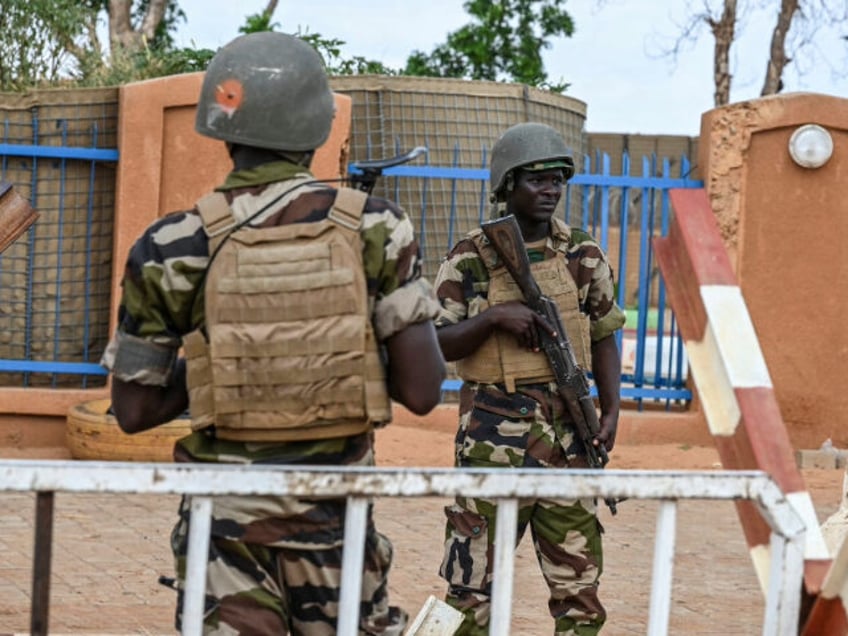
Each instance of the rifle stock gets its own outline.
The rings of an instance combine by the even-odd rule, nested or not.
[[[595,447],[593,441],[600,429],[600,424],[585,373],[578,365],[556,304],[552,299],[544,295],[533,277],[529,260],[519,226],[513,214],[481,224],[481,229],[521,291],[526,304],[549,323],[554,328],[556,336],[539,329],[542,345],[552,369],[558,390],[574,422],[577,433],[585,449],[590,467],[601,469],[609,462],[608,453],[602,443]],[[613,515],[617,512],[616,499],[606,498],[605,502]]]

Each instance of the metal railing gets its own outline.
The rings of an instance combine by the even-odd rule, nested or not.
[[[192,497],[183,617],[183,635],[201,635],[213,495],[259,496],[269,494],[305,497],[343,497],[347,499],[338,635],[357,635],[367,507],[372,497],[483,497],[499,500],[495,534],[495,557],[490,635],[507,636],[510,626],[518,500],[522,498],[622,498],[659,500],[648,626],[649,636],[664,636],[668,633],[678,499],[752,500],[771,529],[771,561],[762,632],[765,636],[794,636],[798,630],[804,560],[805,525],[773,480],[762,471],[689,471],[405,468],[346,468],[93,462],[0,460],[0,492],[37,492],[36,507],[31,634],[47,634],[54,492],[87,493],[178,494]]]

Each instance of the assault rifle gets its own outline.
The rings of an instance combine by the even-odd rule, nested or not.
[[[519,226],[513,214],[498,219],[481,224],[481,229],[521,291],[526,305],[546,320],[556,331],[556,336],[539,329],[542,347],[552,369],[558,390],[574,423],[578,435],[586,451],[590,468],[602,469],[610,460],[604,444],[594,445],[593,440],[600,430],[600,424],[584,371],[578,365],[556,304],[552,299],[544,295],[532,275],[529,260]],[[617,501],[613,498],[605,498],[605,502],[614,516],[617,512]]]
[[[351,163],[351,169],[350,180],[352,187],[367,193],[371,194],[378,178],[382,173],[384,169],[406,163],[419,156],[428,152],[427,148],[423,146],[418,146],[408,152],[386,159],[367,160]]]

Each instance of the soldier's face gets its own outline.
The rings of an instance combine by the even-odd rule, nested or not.
[[[542,171],[530,172],[520,170],[516,171],[514,188],[507,200],[507,211],[525,219],[538,222],[550,220],[556,210],[557,205],[562,195],[564,184],[563,172],[559,167]]]

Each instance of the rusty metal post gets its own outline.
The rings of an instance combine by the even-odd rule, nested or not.
[[[48,636],[49,601],[51,564],[54,499],[54,492],[37,492],[36,506],[32,590],[31,615],[31,624],[30,628],[31,636]]]

